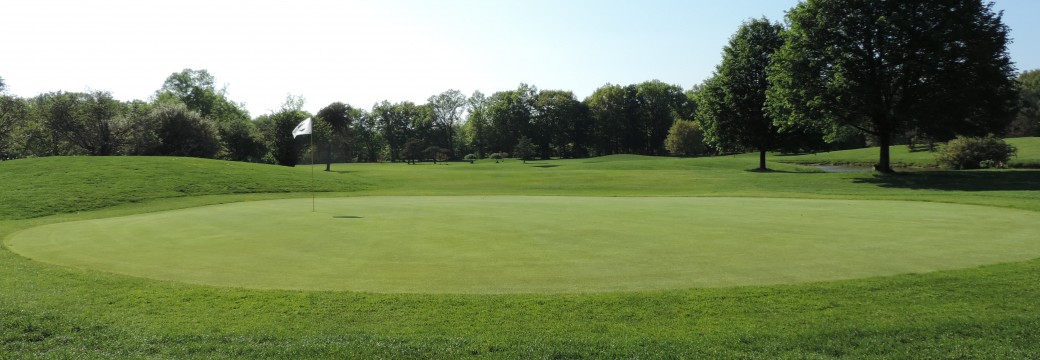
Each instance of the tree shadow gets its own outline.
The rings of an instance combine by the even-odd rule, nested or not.
[[[812,174],[816,172],[813,172],[794,171],[786,170],[777,170],[768,168],[763,170],[764,169],[755,168],[745,169],[744,172],[755,173],[787,173],[808,174]]]
[[[871,177],[853,179],[855,183],[871,184],[887,188],[923,189],[930,190],[963,191],[1007,191],[1040,190],[1040,171],[1034,170],[1016,170],[1012,171],[933,171],[887,174],[875,174]]]

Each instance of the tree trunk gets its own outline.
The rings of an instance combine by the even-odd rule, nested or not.
[[[882,173],[893,173],[890,164],[890,149],[891,135],[887,132],[882,132],[878,135],[878,139],[880,150],[880,158],[878,164],[875,165],[875,170]]]
[[[330,173],[331,169],[332,157],[333,153],[332,149],[332,145],[331,142],[328,146],[327,151],[326,166],[325,171]]]
[[[766,163],[766,150],[760,150],[759,163],[759,171],[763,171],[767,170]]]

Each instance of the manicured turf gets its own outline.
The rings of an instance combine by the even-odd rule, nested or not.
[[[320,210],[312,213],[310,199],[245,202],[131,216],[62,223],[27,229],[7,242],[14,251],[36,260],[151,278],[221,286],[315,290],[342,290],[393,293],[543,293],[625,291],[794,283],[933,271],[1040,257],[1040,213],[997,208],[921,202],[700,197],[574,197],[490,196],[416,197],[398,196],[321,199]]]
[[[218,287],[148,279],[30,260],[5,248],[0,249],[0,357],[5,358],[540,358],[570,359],[585,358],[1040,358],[1040,259],[941,271],[800,284],[561,294],[386,294],[346,291],[307,291]],[[757,164],[754,154],[722,157],[686,159],[616,156],[588,159],[496,163],[482,159],[473,165],[335,164],[331,173],[317,172],[314,181],[322,197],[431,195],[614,196],[693,196],[849,200],[897,200],[949,204],[970,204],[1040,213],[1040,170],[940,171],[892,175],[804,173],[799,166],[769,163],[774,172],[750,172]],[[69,157],[0,161],[0,239],[35,226],[151,213],[236,202],[309,197],[310,170],[196,159]],[[1040,159],[1040,152],[1020,145],[1019,159]],[[749,219],[769,215],[751,211],[740,214]],[[835,221],[828,215],[812,222]],[[988,235],[974,239],[984,245]]]

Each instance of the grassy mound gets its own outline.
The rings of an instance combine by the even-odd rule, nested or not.
[[[777,156],[777,161],[806,164],[845,164],[868,165],[877,163],[880,150],[876,147],[868,148],[837,151],[803,155]],[[1040,137],[1026,137],[1005,139],[1008,143],[1018,148],[1018,155],[1010,160],[1009,167],[1032,168],[1040,167]],[[891,146],[890,151],[891,160],[894,166],[911,167],[936,167],[935,153],[924,150],[911,151],[907,146]]]

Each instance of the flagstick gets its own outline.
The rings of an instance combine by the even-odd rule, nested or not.
[[[312,212],[316,212],[315,199],[314,173],[314,155],[313,138],[313,134],[309,135],[310,141],[310,148],[311,162],[310,166],[311,170],[311,182],[312,204]]]

